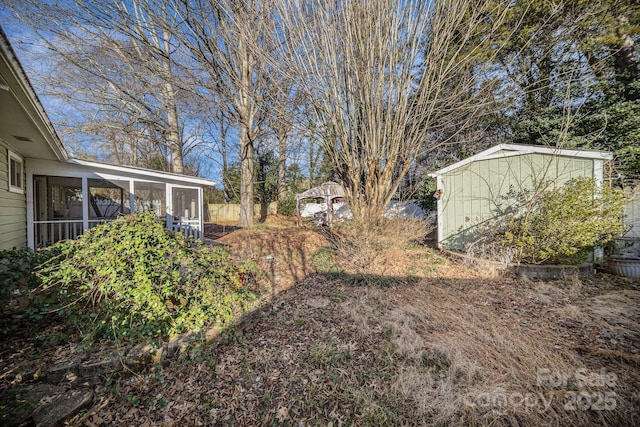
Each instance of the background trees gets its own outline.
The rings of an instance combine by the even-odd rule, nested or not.
[[[184,157],[191,147],[184,114],[188,92],[181,89],[185,84],[175,65],[179,53],[175,35],[168,29],[176,26],[176,17],[167,0],[133,0],[125,2],[86,2],[67,0],[54,3],[26,0],[9,4],[13,12],[39,36],[36,42],[42,46],[31,49],[33,63],[31,74],[45,94],[55,98],[58,104],[67,106],[53,115],[67,142],[74,141],[73,149],[78,153],[98,154],[94,144],[102,147],[111,160],[122,164],[158,168],[184,173]]]
[[[615,150],[620,178],[640,178],[639,9],[632,0],[560,0],[556,1],[454,0],[303,2],[287,0],[125,0],[114,2],[67,0],[52,2],[26,1],[5,3],[39,36],[41,46],[29,49],[37,60],[28,71],[39,74],[36,84],[59,103],[52,115],[63,136],[77,136],[76,153],[106,155],[112,161],[181,172],[197,172],[191,165],[219,162],[226,201],[239,197],[243,206],[240,224],[251,227],[254,201],[265,197],[255,194],[255,186],[265,182],[257,177],[255,163],[268,154],[278,163],[277,198],[282,201],[293,189],[286,177],[292,164],[305,171],[307,188],[331,176],[344,182],[354,214],[362,223],[376,223],[392,197],[410,197],[425,184],[424,173],[503,141]],[[239,180],[232,179],[237,161]],[[99,145],[104,153],[92,152]]]
[[[181,28],[176,34],[199,66],[191,76],[192,82],[208,94],[208,101],[228,117],[238,129],[237,142],[241,167],[240,198],[241,210],[239,226],[251,227],[253,223],[254,177],[254,167],[255,143],[259,138],[265,118],[264,100],[267,89],[265,69],[258,57],[259,52],[269,52],[272,26],[269,1],[258,2],[235,0],[222,0],[218,1],[197,0],[189,2],[176,1],[176,8],[182,20]]]
[[[487,68],[493,68],[498,83],[494,96],[498,102],[490,120],[508,140],[519,143],[552,145],[610,150],[616,152],[618,171],[628,177],[640,178],[638,149],[640,142],[638,131],[640,82],[638,44],[640,33],[640,9],[635,2],[626,0],[602,0],[594,1],[567,0],[554,2],[542,1],[514,1],[508,11],[504,28],[513,30],[513,34],[496,33],[504,46],[496,55],[493,61],[483,60]]]
[[[461,131],[470,125],[485,102],[487,92],[478,87],[472,72],[490,39],[476,37],[480,29],[488,30],[490,35],[501,26],[505,9],[492,3],[462,0],[366,2],[357,1],[300,3],[281,0],[278,4],[281,42],[288,47],[290,54],[282,68],[292,73],[312,106],[325,149],[346,189],[354,218],[365,224],[374,224],[381,220],[386,207],[409,172],[415,167],[418,159],[443,147],[448,143],[456,143]],[[444,137],[452,122],[459,129]]]

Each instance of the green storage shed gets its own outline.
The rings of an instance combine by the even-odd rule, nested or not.
[[[483,225],[507,213],[542,186],[559,186],[574,178],[581,177],[594,178],[599,184],[603,181],[605,161],[613,159],[612,154],[608,152],[515,144],[500,144],[454,164],[430,174],[436,178],[439,198],[437,203],[438,247],[449,249],[466,250],[479,236]]]

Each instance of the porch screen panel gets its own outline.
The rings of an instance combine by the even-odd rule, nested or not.
[[[90,220],[105,221],[111,220],[121,215],[125,215],[130,213],[130,203],[129,182],[125,181],[96,179],[88,179],[90,197],[89,204],[89,216]]]
[[[152,211],[159,218],[164,217],[166,213],[166,185],[163,183],[145,182],[137,181],[134,184],[135,210],[136,212],[147,211]]]
[[[179,219],[184,221],[189,220],[199,220],[198,190],[189,188],[173,188],[172,195],[173,216],[175,220]]]
[[[60,177],[48,177],[48,189],[50,206],[48,219],[54,220],[59,219],[82,220],[83,216],[82,211],[82,182],[81,178]]]
[[[37,247],[49,245],[61,240],[74,239],[83,232],[83,211],[82,182],[81,178],[49,176],[34,176],[34,240]]]

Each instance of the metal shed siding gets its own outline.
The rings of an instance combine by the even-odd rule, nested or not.
[[[26,246],[26,229],[27,225],[26,214],[26,199],[24,194],[9,192],[8,175],[8,147],[0,140],[0,250],[10,249],[14,247],[22,247]]]
[[[629,191],[629,196],[630,200],[625,209],[625,223],[630,229],[625,235],[625,237],[640,238],[640,184],[637,184],[633,189]]]
[[[443,174],[442,179],[442,235],[441,246],[454,249],[466,249],[470,243],[476,240],[481,225],[500,216],[514,206],[517,196],[529,193],[537,186],[551,182],[556,186],[562,185],[569,180],[581,176],[593,177],[594,163],[592,159],[565,157],[543,154],[531,153],[504,157],[500,157],[476,161]]]

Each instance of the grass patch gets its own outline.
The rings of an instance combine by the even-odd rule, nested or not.
[[[402,286],[354,286],[330,275],[315,275],[274,300],[251,317],[252,321],[232,329],[216,347],[203,346],[197,358],[184,360],[162,370],[165,384],[185,384],[185,392],[162,397],[173,403],[162,413],[149,411],[135,413],[152,424],[162,422],[165,415],[191,423],[249,425],[437,425],[499,426],[504,425],[633,425],[639,411],[634,399],[640,375],[632,348],[638,336],[638,322],[634,310],[640,300],[639,290],[583,287],[575,292],[561,282],[530,282],[445,279],[425,279]],[[605,411],[564,409],[571,399],[614,392],[617,408]],[[132,380],[119,382],[123,395],[139,396],[141,402],[166,391],[159,383],[141,385]],[[615,385],[594,387],[576,382],[575,372],[598,374],[602,368],[616,374]],[[140,406],[124,402],[99,414],[107,420],[119,419]],[[571,377],[556,384],[539,372],[559,373]],[[597,345],[602,333],[618,342],[607,345],[606,352]],[[179,410],[186,405],[192,408],[188,413]],[[320,300],[331,301],[326,305],[316,303]]]
[[[341,271],[340,267],[335,263],[335,249],[331,246],[326,246],[319,249],[312,254],[311,260],[312,264],[317,271],[321,273],[336,273]]]
[[[178,419],[184,425],[420,425],[451,426],[636,425],[640,415],[637,398],[640,331],[637,313],[640,302],[639,284],[603,274],[569,283],[480,278],[434,254],[412,246],[387,252],[392,259],[385,261],[384,274],[349,271],[311,275],[283,293],[275,293],[272,299],[223,332],[214,345],[201,345],[164,365],[153,366],[140,375],[116,377],[96,388],[96,403],[85,419],[70,420],[70,425],[81,425],[86,421],[111,425],[162,425]],[[602,369],[616,375],[614,384],[595,386],[579,382],[576,373],[599,374]],[[599,393],[615,393],[615,408],[566,410],[568,404],[598,403]],[[408,264],[423,261],[437,269],[437,277],[405,277]],[[295,241],[289,232],[274,234],[289,250]],[[324,242],[300,253],[313,254]],[[552,381],[555,374],[566,376],[566,380]],[[310,263],[311,255],[302,258]]]
[[[346,271],[358,274],[374,274],[383,275],[392,272],[388,260],[392,259],[397,262],[398,258],[395,254],[415,245],[416,242],[420,242],[428,232],[428,226],[426,221],[420,220],[396,219],[388,219],[376,226],[369,226],[365,227],[353,221],[345,221],[336,225],[334,237],[335,247],[335,259],[343,266]]]

